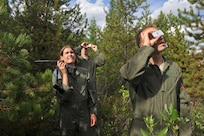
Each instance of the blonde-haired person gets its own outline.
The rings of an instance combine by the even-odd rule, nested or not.
[[[77,62],[77,58],[76,54],[74,50],[70,45],[66,45],[60,50],[59,57],[59,61],[57,61],[57,68],[54,70],[52,80],[53,86],[56,92],[57,97],[60,105],[60,127],[62,135],[63,136],[73,136],[77,135],[82,136],[91,136],[90,133],[90,128],[94,126],[95,126],[97,119],[96,112],[97,114],[97,107],[95,102],[96,96],[97,95],[93,93],[96,92],[92,82],[90,82],[90,77],[89,73],[87,69],[76,66]]]

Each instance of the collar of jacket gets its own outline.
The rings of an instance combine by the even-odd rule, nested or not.
[[[170,64],[171,66],[172,62],[172,61],[167,60],[163,55],[162,57],[164,61],[164,71],[166,71]],[[149,62],[148,61],[148,65],[155,65],[153,64],[152,64]]]

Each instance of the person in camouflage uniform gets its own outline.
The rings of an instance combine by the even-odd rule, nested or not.
[[[75,48],[76,53],[81,55],[78,55],[79,59],[79,63],[77,65],[82,67],[87,68],[90,74],[91,80],[93,80],[94,83],[95,81],[95,87],[96,85],[96,68],[99,67],[103,66],[105,63],[105,59],[103,55],[99,50],[97,46],[97,45],[90,44],[87,42],[82,42],[80,46]],[[92,49],[96,54],[96,56],[94,57],[90,57],[89,54],[89,49]]]
[[[144,118],[153,115],[155,122],[159,120],[159,125],[155,127],[155,132],[158,132],[166,126],[159,111],[165,112],[165,104],[169,105],[173,104],[175,109],[179,112],[180,117],[186,117],[190,120],[190,97],[186,91],[183,84],[181,76],[182,72],[180,68],[176,63],[166,59],[162,54],[162,53],[167,47],[165,43],[163,35],[157,36],[155,37],[151,34],[156,31],[157,31],[157,27],[155,25],[151,25],[144,28],[138,33],[137,37],[137,43],[139,47],[138,51],[133,57],[128,60],[128,62],[121,67],[120,71],[122,78],[129,82],[129,87],[130,97],[132,102],[133,108],[133,117],[130,126],[129,132],[129,136],[142,136],[140,129],[147,130],[144,120]],[[179,125],[179,136],[190,136],[192,133],[191,125],[191,121]],[[172,136],[172,131],[168,129],[167,136]]]
[[[60,127],[62,134],[62,136],[94,136],[91,134],[91,130],[90,128],[96,125],[97,117],[96,95],[94,86],[93,82],[90,82],[90,75],[87,69],[77,66],[76,67],[77,62],[77,58],[76,54],[74,50],[71,46],[67,45],[62,48],[59,55],[59,60],[57,63],[57,68],[54,70],[52,80],[53,86],[55,89],[56,93],[60,106]]]
[[[76,47],[75,50],[77,52],[79,59],[79,63],[77,65],[81,67],[87,68],[90,74],[90,80],[93,81],[95,89],[96,87],[97,88],[96,86],[96,68],[99,67],[103,66],[105,64],[105,60],[103,55],[99,50],[97,46],[97,45],[90,44],[87,42],[82,42],[80,46]],[[92,127],[93,133],[97,133],[94,135],[100,136],[100,134],[99,119],[96,126]],[[96,54],[96,56],[94,57],[90,57],[89,54],[89,50],[92,49]],[[96,91],[98,90],[96,88]],[[100,113],[96,114],[99,115],[99,114]]]

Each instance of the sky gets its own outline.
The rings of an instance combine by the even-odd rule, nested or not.
[[[104,9],[108,11],[110,6],[110,0],[71,0],[71,5],[74,4],[78,3],[80,4],[82,13],[86,13],[86,15],[89,20],[89,21],[94,18],[96,19],[97,25],[103,28],[105,25],[106,24],[105,19],[106,13],[105,15]],[[163,11],[165,13],[169,13],[170,11],[174,14],[176,15],[177,13],[177,9],[180,8],[181,10],[185,8],[188,9],[189,9],[190,5],[187,0],[147,0],[147,1],[150,5],[151,16],[154,18],[155,18],[159,15],[160,11]]]

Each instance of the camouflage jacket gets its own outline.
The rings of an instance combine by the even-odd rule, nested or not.
[[[53,72],[52,83],[54,88],[58,99],[61,104],[68,103],[76,104],[77,103],[84,102],[84,100],[87,100],[87,105],[90,109],[90,113],[93,114],[91,113],[97,114],[96,95],[94,86],[93,82],[90,81],[90,75],[87,69],[79,67],[70,68],[73,70],[68,70],[68,78],[69,86],[62,84],[62,77],[60,72],[57,67]]]

